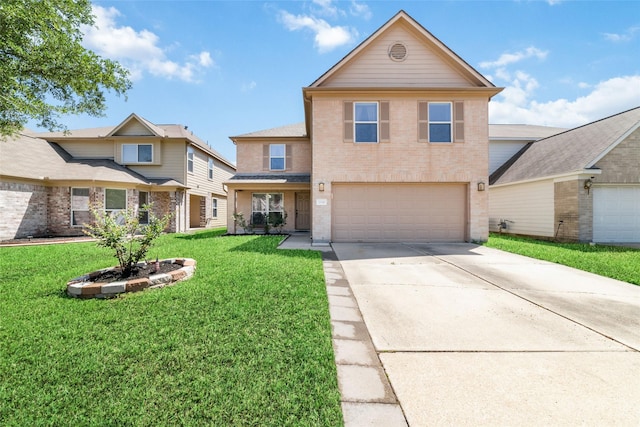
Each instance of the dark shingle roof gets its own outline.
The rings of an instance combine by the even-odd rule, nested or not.
[[[624,136],[631,130],[640,126],[640,107],[585,125],[535,142],[527,150],[522,150],[510,161],[511,165],[495,180],[494,184],[502,184],[551,176],[574,172],[593,167],[594,163],[621,141]]]
[[[247,181],[262,181],[269,182],[290,183],[310,183],[310,174],[296,174],[293,173],[289,174],[237,174],[230,178],[230,181],[246,182]]]

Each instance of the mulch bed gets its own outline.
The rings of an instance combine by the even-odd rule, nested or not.
[[[155,268],[155,263],[151,262],[151,263],[140,266],[133,271],[132,274],[127,277],[123,277],[121,273],[121,269],[117,267],[113,269],[102,272],[95,277],[91,277],[91,281],[97,283],[109,283],[124,280],[132,280],[144,278],[148,278],[153,275],[168,273],[182,268],[182,265],[176,263],[160,262],[158,271]]]

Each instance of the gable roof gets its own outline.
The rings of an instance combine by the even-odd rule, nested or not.
[[[154,124],[148,120],[132,112],[128,117],[119,124],[114,127],[101,127],[72,130],[65,132],[45,132],[33,134],[36,136],[51,141],[59,141],[79,139],[100,139],[135,136],[184,139],[201,149],[208,154],[235,170],[235,165],[210,146],[204,141],[184,126],[179,124]],[[120,135],[119,131],[137,123],[150,133],[141,135],[124,134]]]
[[[516,141],[520,140],[525,141],[533,141],[552,136],[568,130],[567,128],[552,127],[546,126],[519,124],[489,124],[489,137],[490,141]]]
[[[632,132],[640,127],[640,107],[632,109],[532,143],[515,155],[509,162],[509,167],[500,169],[493,174],[489,181],[497,185],[583,171],[594,167],[597,162],[619,144]]]
[[[0,175],[13,178],[26,179],[42,181],[80,181],[113,182],[138,185],[162,185],[176,187],[185,187],[175,180],[151,180],[109,159],[74,159],[70,154],[57,144],[35,137],[24,132],[19,134],[15,137],[0,142]],[[13,155],[9,153],[28,153],[28,155]]]
[[[337,63],[312,83],[308,88],[318,88],[323,86],[330,78],[336,74],[365,50],[378,38],[390,28],[401,22],[406,24],[427,44],[439,53],[443,54],[443,59],[447,61],[457,72],[461,74],[476,87],[496,88],[493,84],[432,34],[408,14],[404,10],[400,10],[399,12],[344,57]]]

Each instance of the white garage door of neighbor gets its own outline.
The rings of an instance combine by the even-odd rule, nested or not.
[[[402,242],[406,241],[443,242],[462,242],[466,239],[467,197],[467,184],[333,184],[332,186],[333,191],[332,240],[336,242]]]
[[[606,187],[593,187],[593,240],[597,242],[640,242],[640,186],[610,186]]]

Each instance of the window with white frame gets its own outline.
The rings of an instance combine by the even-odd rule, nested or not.
[[[193,147],[189,146],[187,149],[187,171],[191,173],[193,173],[194,169],[194,151]]]
[[[213,218],[217,218],[218,216],[218,199],[214,197],[212,197],[212,216]]]
[[[138,215],[139,223],[145,225],[149,223],[149,213],[147,209],[146,210],[147,206],[150,202],[149,196],[149,192],[141,191],[139,192],[138,207]]]
[[[286,144],[270,144],[269,149],[269,158],[270,170],[286,170]]]
[[[359,143],[378,143],[378,102],[354,102],[354,142]]]
[[[122,163],[151,163],[153,159],[153,144],[122,144]]]
[[[90,199],[89,192],[89,188],[71,188],[71,226],[82,226],[83,224],[91,222],[91,217],[89,209]]]
[[[428,124],[429,142],[436,143],[448,143],[452,142],[452,106],[451,102],[430,102],[428,105],[428,115],[429,119]]]
[[[212,158],[209,158],[208,161],[208,178],[209,180],[213,180],[214,172],[214,162]]]
[[[255,226],[264,226],[267,219],[269,219],[269,223],[272,224],[283,219],[284,212],[283,197],[283,193],[254,193],[252,196],[252,218],[251,223]]]
[[[122,212],[126,209],[126,190],[122,189],[105,189],[105,202],[104,204],[106,213],[117,218],[118,222],[122,224],[123,218]]]

